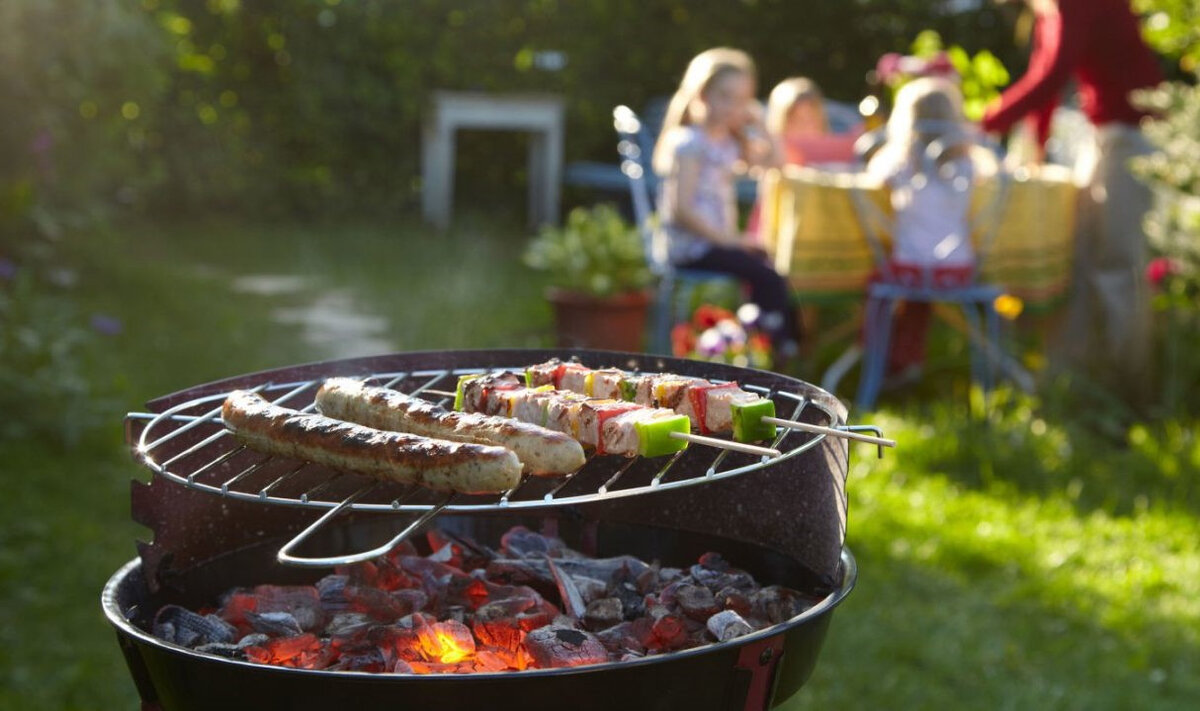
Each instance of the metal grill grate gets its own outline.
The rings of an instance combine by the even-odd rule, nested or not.
[[[559,479],[524,476],[517,486],[501,494],[479,495],[435,492],[417,486],[386,482],[316,464],[265,455],[244,447],[225,429],[219,413],[228,392],[219,392],[184,402],[159,413],[130,413],[129,418],[146,421],[134,453],[149,469],[175,483],[210,494],[268,505],[313,508],[327,512],[280,551],[280,561],[294,565],[323,566],[353,562],[381,555],[441,512],[482,512],[564,506],[677,489],[738,476],[795,457],[817,445],[826,435],[781,429],[772,445],[782,456],[772,458],[695,444],[669,457],[651,459],[591,455],[581,468]],[[332,558],[297,558],[289,552],[329,520],[347,510],[417,514],[417,519],[387,545],[355,555]],[[453,389],[459,376],[505,370],[501,368],[455,368],[372,373],[361,379],[448,406],[444,391]],[[305,412],[315,411],[315,394],[323,378],[283,383],[265,382],[252,389],[273,403]],[[814,407],[831,427],[837,424],[836,416],[822,405],[797,394],[773,390],[742,381],[741,387],[773,399],[779,414],[797,421]],[[875,428],[842,426],[836,429],[847,432]]]

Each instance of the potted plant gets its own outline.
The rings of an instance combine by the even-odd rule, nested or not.
[[[571,211],[561,227],[545,226],[530,243],[524,255],[524,262],[532,268],[549,274],[552,279],[545,295],[553,306],[558,343],[562,347],[583,347],[631,351],[642,349],[654,276],[647,264],[639,231],[623,219],[614,206],[603,204],[588,208],[577,208]]]

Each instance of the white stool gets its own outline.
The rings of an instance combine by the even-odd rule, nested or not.
[[[432,108],[423,125],[422,160],[422,206],[424,219],[443,230],[449,225],[452,211],[456,152],[455,131],[461,128],[519,131],[531,133],[528,158],[529,194],[529,221],[531,226],[558,222],[564,134],[564,102],[559,96],[533,94],[493,94],[477,92],[435,91],[432,96]]]

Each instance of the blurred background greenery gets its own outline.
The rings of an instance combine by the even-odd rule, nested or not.
[[[524,143],[468,133],[460,139],[460,210],[453,230],[435,238],[417,217],[420,116],[431,89],[552,90],[568,101],[567,158],[615,162],[610,109],[669,94],[691,55],[717,43],[744,47],[759,61],[762,88],[794,73],[812,76],[832,98],[855,103],[868,89],[866,74],[885,52],[906,52],[929,29],[970,57],[989,50],[1016,77],[1023,71],[1019,8],[986,2],[887,0],[807,3],[773,0],[699,4],[676,1],[450,0],[6,0],[0,3],[0,388],[0,467],[7,487],[0,499],[0,708],[133,708],[137,699],[96,599],[106,577],[132,555],[140,530],[128,520],[128,479],[143,476],[121,444],[120,417],[149,398],[211,379],[291,363],[388,350],[548,345],[551,337],[541,278],[519,263],[529,235],[522,224]],[[814,680],[788,707],[1191,708],[1200,694],[1199,440],[1200,334],[1198,290],[1200,99],[1193,82],[1200,52],[1200,0],[1135,0],[1174,84],[1145,98],[1164,112],[1149,134],[1167,157],[1142,168],[1160,195],[1150,234],[1163,266],[1156,303],[1163,367],[1151,411],[1136,414],[1089,383],[1049,382],[1036,397],[1003,390],[986,413],[970,409],[961,342],[936,338],[927,383],[892,394],[877,413],[855,413],[900,439],[901,449],[880,462],[858,449],[851,473],[849,542],[863,566],[860,586],[839,612]],[[539,52],[565,52],[566,65],[555,72],[539,67]],[[593,202],[595,195],[568,191],[566,207]]]

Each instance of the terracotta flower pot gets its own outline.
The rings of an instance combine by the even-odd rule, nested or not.
[[[627,292],[606,297],[599,297],[552,287],[547,289],[546,296],[553,306],[558,346],[641,352],[645,336],[650,291]]]

